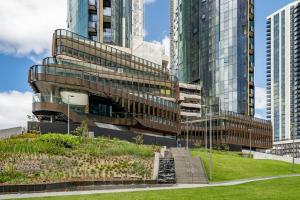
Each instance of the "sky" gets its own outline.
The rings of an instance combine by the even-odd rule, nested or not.
[[[40,62],[43,57],[50,56],[51,48],[51,40],[53,31],[58,28],[66,28],[67,4],[67,0],[4,0],[0,0],[0,129],[26,125],[27,115],[31,115],[31,101],[32,91],[27,81],[29,67]],[[265,117],[266,100],[265,89],[266,82],[265,77],[265,20],[268,15],[289,3],[293,2],[293,0],[255,0],[255,19],[256,25],[255,40],[256,46],[255,50],[256,62],[256,71],[255,75],[256,89],[256,109],[257,117]],[[159,42],[168,49],[169,43],[169,0],[145,0],[146,4],[145,19],[145,40]]]

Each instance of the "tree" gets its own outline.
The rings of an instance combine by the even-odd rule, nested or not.
[[[72,134],[83,138],[87,138],[89,135],[88,125],[87,125],[86,121],[82,121],[81,125],[79,126],[81,127],[77,127],[72,133]]]

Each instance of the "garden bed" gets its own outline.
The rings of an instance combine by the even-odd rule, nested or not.
[[[15,137],[0,141],[0,185],[31,184],[77,181],[92,180],[102,181],[117,180],[123,181],[124,180],[147,180],[151,178],[154,161],[154,153],[160,149],[156,146],[151,146],[139,145],[115,139],[101,138],[92,139],[69,135],[51,134],[42,135],[32,134],[25,134]]]

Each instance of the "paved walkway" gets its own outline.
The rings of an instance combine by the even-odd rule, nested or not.
[[[248,179],[232,181],[207,184],[180,184],[169,187],[146,188],[126,189],[101,190],[83,191],[58,192],[35,193],[18,194],[14,194],[0,195],[0,200],[5,199],[14,199],[31,198],[44,197],[63,196],[84,195],[98,194],[117,193],[131,192],[150,191],[166,190],[179,189],[203,188],[206,187],[227,186],[231,186],[236,185],[253,182],[260,181],[275,179],[281,178],[294,177],[300,177],[300,174],[291,174],[293,175],[288,175],[276,176],[261,178]]]

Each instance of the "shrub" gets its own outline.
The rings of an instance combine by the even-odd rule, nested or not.
[[[142,145],[144,141],[143,135],[141,134],[137,134],[135,138],[137,146],[138,145]]]
[[[89,132],[87,123],[84,121],[82,121],[81,126],[76,128],[71,134],[77,136],[84,137],[84,138],[88,137]]]
[[[47,134],[43,135],[40,137],[39,138],[40,141],[46,142],[57,145],[58,146],[66,148],[72,148],[79,144],[79,138],[75,136],[70,135],[66,135],[50,133],[51,134]]]
[[[230,146],[226,144],[224,144],[223,147],[224,151],[229,151],[230,150]]]
[[[7,165],[5,166],[3,171],[0,171],[0,183],[3,183],[10,182],[17,179],[22,179],[26,176],[20,172],[16,171],[13,165]]]
[[[134,162],[132,166],[132,171],[133,169],[132,173],[136,173],[136,174],[144,177],[146,176],[150,176],[151,174],[145,166],[145,165],[139,162]]]
[[[31,133],[25,133],[20,135],[14,136],[13,136],[9,139],[32,139],[37,138],[37,134]]]

